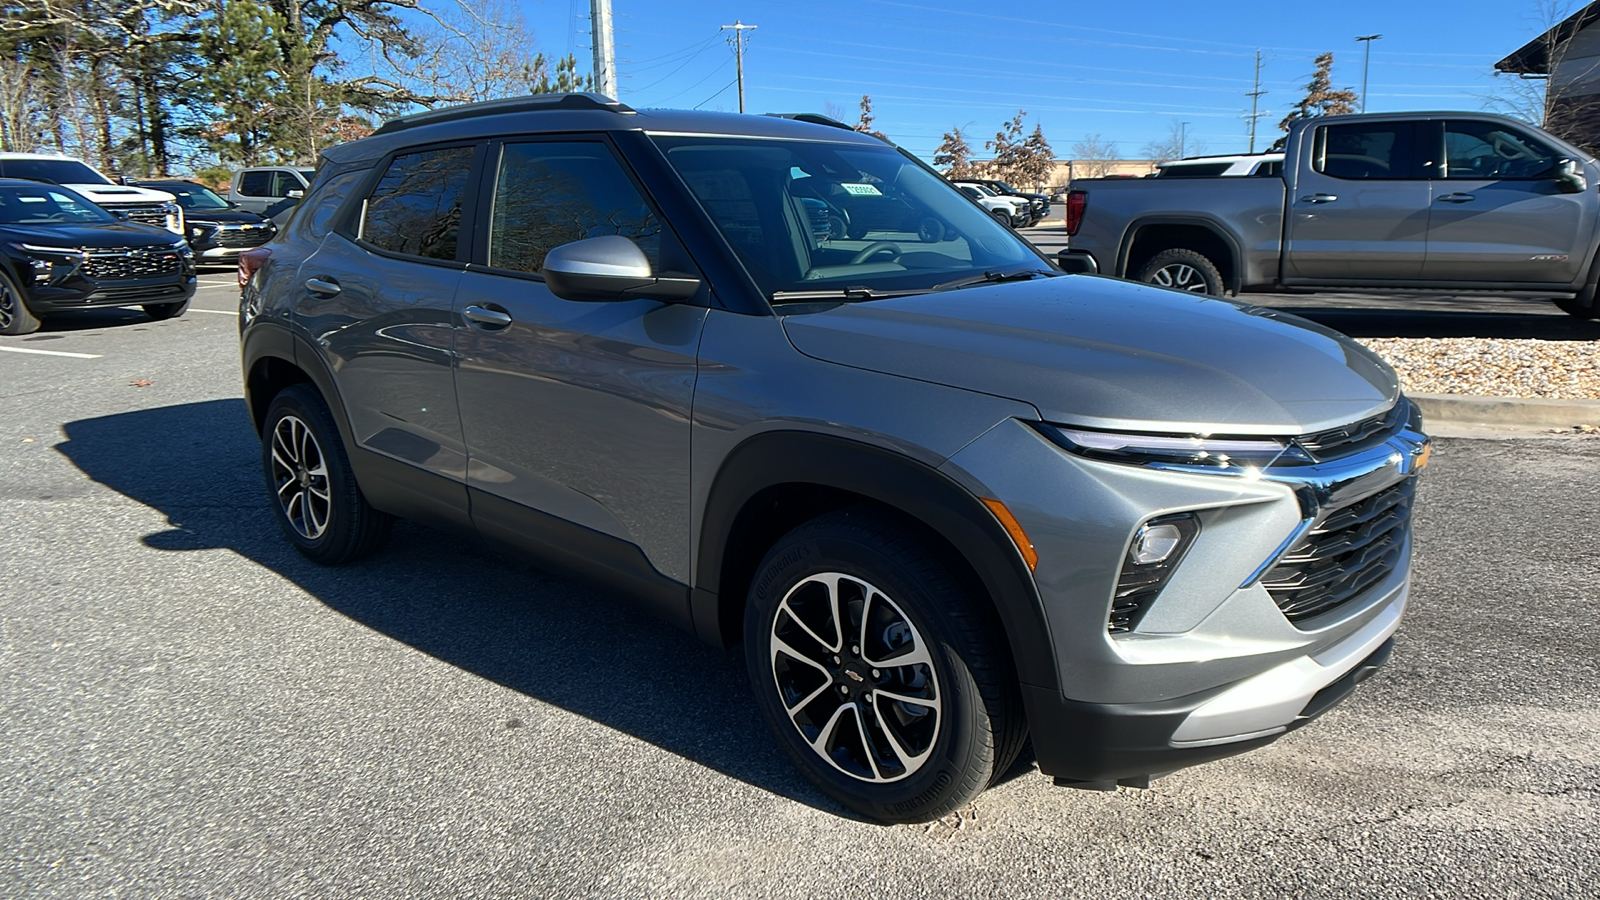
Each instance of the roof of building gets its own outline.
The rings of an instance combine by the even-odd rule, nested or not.
[[[1550,75],[1552,66],[1551,55],[1552,48],[1563,46],[1578,32],[1600,22],[1600,0],[1595,1],[1577,11],[1560,23],[1495,64],[1495,69],[1502,73],[1526,75]]]

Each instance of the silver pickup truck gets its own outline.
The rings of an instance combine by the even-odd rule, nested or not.
[[[1600,234],[1600,165],[1588,154],[1537,128],[1505,117],[1465,111],[1320,117],[1297,124],[1289,136],[1281,178],[1101,179],[1074,181],[1065,206],[1069,246],[1057,258],[1068,272],[1102,273],[1216,296],[1241,291],[1331,289],[1377,292],[1436,289],[1522,293],[1554,298],[1563,310],[1586,319],[1600,315],[1595,291],[1600,269],[1595,260]]]

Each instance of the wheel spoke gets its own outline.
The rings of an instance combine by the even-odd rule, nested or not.
[[[824,683],[814,691],[787,708],[791,720],[795,719],[797,715],[823,694],[831,692],[834,683],[830,680]]]
[[[833,673],[821,663],[808,657],[778,636],[774,634],[772,638],[772,657],[775,662],[780,653],[806,665],[818,671],[831,682]]]
[[[830,738],[839,725],[839,721],[850,707],[842,703],[832,714],[827,721],[821,728],[816,738],[808,742],[814,751],[832,762],[832,757],[827,748]]]
[[[905,651],[876,660],[867,659],[870,665],[885,667],[892,666],[926,665],[931,668],[932,664],[931,656],[922,645],[920,635],[914,635],[912,642],[896,649]]]
[[[864,714],[860,704],[851,704],[848,708],[852,711],[856,726],[861,742],[863,751],[872,774],[872,780],[877,781],[885,780],[877,760],[873,743],[867,733]]]
[[[281,501],[288,502],[285,498],[285,492],[297,488],[298,484],[297,480],[291,477],[281,481],[277,489],[277,493]]]
[[[871,704],[872,713],[878,721],[879,730],[884,734],[891,750],[904,770],[909,772],[915,769],[931,750],[931,746],[920,755],[913,754],[903,747],[884,717],[877,709],[877,700],[875,695]]]
[[[936,711],[939,706],[937,698],[929,698],[917,697],[912,695],[899,693],[879,688],[874,690],[874,695],[902,702],[930,708]]]

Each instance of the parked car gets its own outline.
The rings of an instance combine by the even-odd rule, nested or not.
[[[1001,196],[1005,196],[1019,198],[1027,201],[1030,205],[1032,221],[1028,224],[1035,224],[1050,212],[1052,200],[1050,195],[1042,193],[1024,192],[1013,187],[1003,180],[976,178],[970,180],[983,185]]]
[[[187,239],[199,263],[235,262],[241,250],[262,245],[277,234],[277,227],[265,217],[240,208],[205,186],[196,182],[182,180],[138,181],[137,186],[158,190],[171,194],[183,210],[186,226]]]
[[[1262,154],[1199,156],[1159,163],[1153,177],[1200,177],[1281,176],[1284,157],[1283,153],[1266,153]]]
[[[43,319],[61,312],[100,307],[140,306],[152,319],[163,320],[183,315],[196,288],[193,255],[183,240],[158,227],[122,221],[68,188],[33,181],[0,178],[0,335],[25,335],[38,330]]]
[[[343,564],[375,552],[396,516],[467,530],[611,586],[714,645],[742,644],[756,703],[781,748],[823,792],[863,814],[887,821],[928,821],[962,806],[1008,769],[1025,743],[1056,783],[1109,789],[1269,743],[1333,706],[1386,659],[1408,595],[1413,491],[1430,446],[1391,369],[1357,342],[1293,317],[1108,279],[1065,276],[926,165],[865,134],[791,119],[630,108],[597,95],[576,93],[461,106],[393,119],[367,138],[327,149],[303,209],[273,243],[241,255],[241,342],[247,407],[260,436],[266,499],[288,541],[317,563]],[[804,201],[841,194],[908,204],[922,226],[903,238],[821,238]]]
[[[970,197],[1004,224],[1020,228],[1033,223],[1029,202],[1017,197],[1001,196],[984,185],[971,182],[954,182],[955,187],[963,193]]]
[[[1597,249],[1600,245],[1600,164],[1581,150],[1531,125],[1489,113],[1450,112],[1328,116],[1299,121],[1291,130],[1281,177],[1075,181],[1067,216],[1069,247],[1058,256],[1067,271],[1095,271],[1212,295],[1248,290],[1357,290],[1377,293],[1426,289],[1521,292],[1550,296],[1569,314],[1596,317]]]
[[[118,184],[81,161],[58,155],[0,152],[0,178],[18,178],[63,186],[103,208],[133,221],[156,226],[178,235],[185,233],[182,210],[171,194],[161,191]]]
[[[233,173],[227,199],[243,209],[263,215],[281,227],[308,187],[314,174],[314,168],[295,166],[259,166],[240,169]]]

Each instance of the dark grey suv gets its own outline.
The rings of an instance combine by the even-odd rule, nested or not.
[[[287,538],[319,563],[344,563],[377,550],[394,515],[464,529],[623,591],[712,644],[743,644],[756,699],[782,749],[827,793],[856,810],[890,821],[930,820],[970,800],[1010,766],[1029,739],[1040,770],[1060,783],[1109,789],[1265,744],[1325,711],[1386,660],[1407,596],[1415,478],[1429,452],[1416,412],[1383,362],[1339,334],[1268,310],[1088,276],[1066,276],[922,163],[869,136],[792,118],[634,110],[589,94],[460,106],[392,121],[371,137],[327,150],[302,208],[276,241],[241,260],[243,369],[273,505]],[[849,227],[817,229],[818,209],[853,214]]]

